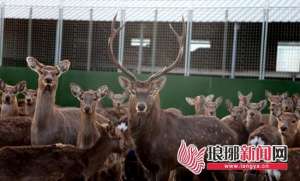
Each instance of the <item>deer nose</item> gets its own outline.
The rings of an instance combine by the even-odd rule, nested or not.
[[[282,132],[285,132],[287,129],[287,127],[285,126],[283,126],[280,128]]]
[[[7,103],[10,102],[10,98],[11,97],[7,96],[6,95],[5,100]]]
[[[146,108],[145,104],[141,103],[137,105],[137,108],[139,112],[144,112]]]
[[[250,116],[253,117],[254,115],[253,111],[252,113],[251,111]]]
[[[47,78],[45,79],[46,83],[52,83],[52,79],[51,78]]]
[[[84,106],[84,111],[86,112],[90,112],[90,107],[86,106],[85,108]]]

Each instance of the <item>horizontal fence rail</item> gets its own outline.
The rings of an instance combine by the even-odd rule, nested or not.
[[[108,7],[104,8],[96,7],[80,7],[60,6],[56,7],[38,6],[16,6],[1,4],[0,11],[0,66],[26,66],[25,61],[26,56],[34,56],[44,63],[53,64],[60,59],[69,59],[72,63],[71,68],[75,70],[92,71],[117,71],[110,58],[107,43],[111,27],[110,23],[114,15],[118,13],[118,26],[124,24],[124,28],[120,32],[114,43],[114,48],[119,61],[131,70],[137,73],[145,73],[157,71],[174,60],[178,50],[176,39],[172,33],[168,24],[172,24],[176,31],[181,32],[181,17],[183,16],[187,24],[187,31],[185,47],[185,54],[182,60],[172,72],[186,76],[193,75],[219,76],[228,78],[249,77],[262,80],[275,78],[294,79],[299,78],[300,60],[300,8],[294,7],[216,7],[186,8],[170,7],[156,8],[150,7],[146,8],[138,7]]]

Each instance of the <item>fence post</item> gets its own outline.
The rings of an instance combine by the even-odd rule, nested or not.
[[[187,32],[186,37],[185,54],[185,65],[184,76],[189,76],[190,74],[190,68],[191,54],[190,50],[192,35],[192,28],[193,14],[193,10],[189,10],[188,13],[187,29],[186,32]]]
[[[234,25],[234,32],[233,43],[232,58],[231,71],[230,78],[233,79],[235,78],[235,73],[236,59],[237,49],[237,45],[238,31],[240,27],[238,26],[240,26],[239,23],[235,22]]]
[[[88,29],[88,42],[87,57],[87,71],[90,71],[91,67],[91,62],[92,46],[93,30],[93,10],[91,7],[90,12],[89,26]]]
[[[225,12],[225,16],[224,29],[223,42],[223,46],[222,61],[222,70],[223,74],[222,77],[224,78],[226,74],[226,61],[227,51],[227,47],[228,31],[228,11],[226,8]]]
[[[27,56],[31,56],[32,52],[32,18],[33,10],[32,5],[29,10],[28,24],[28,28],[27,41]]]
[[[262,80],[266,79],[265,78],[265,66],[266,62],[267,46],[268,30],[268,23],[269,13],[269,9],[266,9],[265,12],[266,13],[265,16],[265,26],[264,41],[264,53],[262,67]]]
[[[56,36],[55,53],[55,64],[57,64],[61,59],[62,40],[63,24],[63,7],[61,4],[59,7],[59,14],[57,23],[56,32]]]
[[[119,35],[119,42],[118,57],[119,64],[121,64],[122,66],[123,62],[124,48],[125,31],[126,26],[125,25],[126,19],[125,21],[126,12],[123,8],[121,11],[120,24],[120,26],[124,26],[123,25],[125,26],[120,30]]]
[[[158,15],[158,11],[156,8],[154,11],[154,21],[153,28],[152,41],[153,41],[152,45],[151,60],[151,73],[153,73],[155,68],[156,54],[156,50],[157,34],[157,25]]]
[[[141,74],[142,63],[143,55],[143,51],[144,35],[144,25],[145,24],[141,23],[140,32],[140,41],[138,53],[138,60],[137,73],[140,74]]]
[[[3,64],[3,49],[4,33],[4,28],[5,12],[5,5],[2,1],[0,11],[1,11],[0,14],[0,66],[4,65]]]

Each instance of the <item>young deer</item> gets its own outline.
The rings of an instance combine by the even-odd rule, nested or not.
[[[265,120],[268,119],[270,125],[277,127],[277,122],[275,118],[275,114],[278,112],[281,112],[282,108],[282,103],[283,99],[287,97],[287,93],[284,93],[280,95],[272,95],[272,93],[267,90],[266,89],[265,94],[270,104],[270,111],[269,115],[264,115],[264,118]]]
[[[2,96],[1,101],[2,99],[1,111],[0,118],[2,119],[6,117],[14,116],[18,116],[19,115],[19,111],[17,99],[17,94],[21,93],[25,90],[26,86],[26,82],[24,81],[22,81],[13,86],[11,85],[6,84],[3,80],[0,79],[0,92],[2,92]]]
[[[243,123],[244,120],[246,119],[247,111],[246,107],[242,106],[233,106],[232,102],[229,100],[227,100],[225,101],[227,109],[230,114],[230,115],[223,117],[220,121],[224,123],[229,126],[232,130],[234,130],[238,137],[238,143],[241,144],[246,143],[249,135]]]
[[[109,120],[103,116],[99,114],[96,113],[96,108],[97,102],[101,100],[102,98],[106,96],[106,91],[107,93],[108,87],[104,85],[98,88],[97,91],[92,90],[84,91],[76,84],[71,82],[70,87],[72,95],[78,99],[80,103],[80,111],[81,109],[80,118],[80,127],[78,131],[77,138],[77,144],[76,144],[78,148],[83,149],[91,148],[96,142],[99,138],[101,134],[102,130],[101,131],[100,126],[101,124],[101,128],[105,127],[106,126],[104,125],[109,126]]]
[[[194,106],[196,116],[197,115],[204,115],[205,113],[205,102],[207,101],[211,101],[214,97],[215,96],[211,94],[206,97],[202,95],[197,96],[194,98],[190,97],[186,97],[185,99],[188,104],[192,106]]]
[[[251,91],[248,95],[244,95],[239,91],[238,90],[238,94],[239,104],[237,105],[242,106],[248,106],[252,98],[253,94]]]
[[[267,103],[267,101],[265,100],[261,100],[260,102],[256,103],[250,103],[247,108],[247,115],[245,121],[244,119],[244,124],[249,134],[259,127],[265,124],[268,124],[268,121],[264,122],[263,117],[261,111],[266,107]]]
[[[28,67],[30,68],[38,74],[38,87],[37,92],[36,107],[35,112],[33,118],[31,129],[31,141],[33,145],[42,144],[64,143],[69,144],[76,144],[77,135],[80,123],[80,108],[59,108],[55,106],[55,99],[58,82],[59,77],[69,69],[70,65],[69,60],[65,60],[61,61],[55,66],[45,65],[41,63],[33,57],[27,57],[26,62],[27,60]]]
[[[141,161],[150,172],[152,180],[167,181],[170,171],[179,166],[177,159],[177,153],[181,140],[186,140],[188,144],[192,143],[200,147],[210,144],[232,144],[236,143],[236,136],[234,132],[215,117],[189,116],[176,115],[164,110],[160,108],[160,101],[159,92],[164,86],[166,79],[163,75],[175,68],[175,67],[183,55],[185,31],[185,24],[183,21],[183,34],[179,36],[170,24],[171,29],[176,36],[180,48],[176,59],[171,65],[152,75],[146,80],[142,81],[137,79],[135,75],[118,62],[114,54],[113,47],[113,42],[120,29],[115,29],[115,25],[116,15],[112,22],[112,31],[108,43],[110,50],[112,61],[127,77],[119,76],[119,84],[130,93],[128,107],[128,128],[130,132],[136,148],[136,153]]]
[[[295,113],[285,112],[277,112],[277,115],[276,113],[275,118],[278,123],[278,130],[281,135],[281,139],[283,144],[287,145],[289,147],[299,147],[300,145],[300,120],[299,122],[300,116],[300,114],[297,110]]]
[[[223,98],[222,97],[218,97],[214,102],[213,99],[206,99],[204,105],[204,116],[216,116],[217,109],[221,104],[223,100]]]
[[[32,89],[26,89],[23,93],[25,97],[25,109],[24,107],[25,111],[25,115],[32,117],[33,117],[35,110],[37,95],[37,91]]]

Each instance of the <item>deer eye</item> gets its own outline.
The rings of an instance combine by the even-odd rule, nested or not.
[[[296,120],[293,120],[292,123],[296,123]]]

